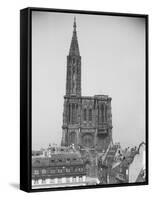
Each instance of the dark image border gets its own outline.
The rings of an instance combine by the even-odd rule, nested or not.
[[[101,188],[118,187],[129,186],[148,185],[149,179],[148,181],[149,171],[148,158],[149,158],[148,154],[148,150],[149,142],[148,137],[149,127],[148,129],[149,122],[148,111],[149,107],[149,103],[148,99],[149,95],[148,67],[148,42],[149,44],[148,34],[149,30],[148,26],[149,16],[146,14],[121,13],[92,11],[77,10],[42,8],[29,7],[24,9],[20,10],[20,189],[27,192],[53,191],[64,190],[86,189]],[[141,18],[145,19],[145,63],[145,103],[145,118],[146,148],[146,182],[134,183],[108,184],[104,185],[75,186],[68,187],[48,188],[32,189],[31,181],[32,179],[31,173],[32,147],[32,12],[35,11],[47,12],[70,13],[86,14],[95,15],[104,15],[113,16],[130,17],[134,17]]]

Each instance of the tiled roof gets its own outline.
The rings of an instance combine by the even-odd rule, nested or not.
[[[46,166],[44,167],[55,166],[67,165],[71,164],[69,165],[83,164],[83,160],[81,159],[80,155],[76,153],[63,154],[59,153],[61,154],[52,154],[51,157],[32,157],[32,167],[39,167]]]

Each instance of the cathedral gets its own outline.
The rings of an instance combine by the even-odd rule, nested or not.
[[[81,59],[78,42],[76,26],[76,20],[74,17],[73,32],[69,53],[67,57],[67,63],[66,86],[66,93],[64,97],[63,119],[62,132],[62,139],[61,146],[67,146],[74,145],[78,149],[82,149],[85,151],[89,151],[93,150],[97,152],[105,152],[108,147],[112,142],[112,125],[111,102],[111,97],[102,94],[91,96],[82,96],[81,85]]]

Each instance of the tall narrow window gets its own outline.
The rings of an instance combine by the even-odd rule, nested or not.
[[[84,111],[83,116],[84,114],[83,118],[85,122],[87,119],[87,111],[85,107]]]
[[[98,118],[99,124],[101,121],[101,107],[102,106],[98,105]]]
[[[75,122],[78,123],[78,104],[76,104],[76,112],[75,115],[76,113],[75,119],[76,117]]]
[[[92,109],[89,109],[89,121],[92,121]]]
[[[72,61],[73,63],[74,65],[76,63],[76,59],[74,57]]]
[[[107,123],[107,105],[105,105],[105,120]]]
[[[75,123],[75,104],[72,104],[72,124]]]
[[[69,113],[68,114],[69,118],[68,119],[70,120],[68,120],[70,123],[71,113],[71,105],[69,103]]]
[[[101,121],[104,122],[104,104],[102,104],[101,107]]]

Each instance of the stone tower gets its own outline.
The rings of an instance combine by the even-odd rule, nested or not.
[[[66,96],[70,97],[74,96],[76,97],[80,97],[81,95],[81,58],[79,50],[78,40],[77,39],[76,24],[76,20],[74,17],[73,34],[72,39],[70,47],[69,54],[67,57],[67,72],[66,89]]]
[[[67,57],[67,64],[66,87],[66,94],[64,97],[63,123],[62,130],[62,139],[61,146],[68,146],[74,144],[76,148],[82,149],[86,152],[92,150],[90,151],[102,152],[106,150],[112,141],[112,125],[111,102],[111,98],[106,95],[85,96],[81,96],[81,59],[78,42],[76,27],[76,20],[74,17],[73,32],[69,53]]]

